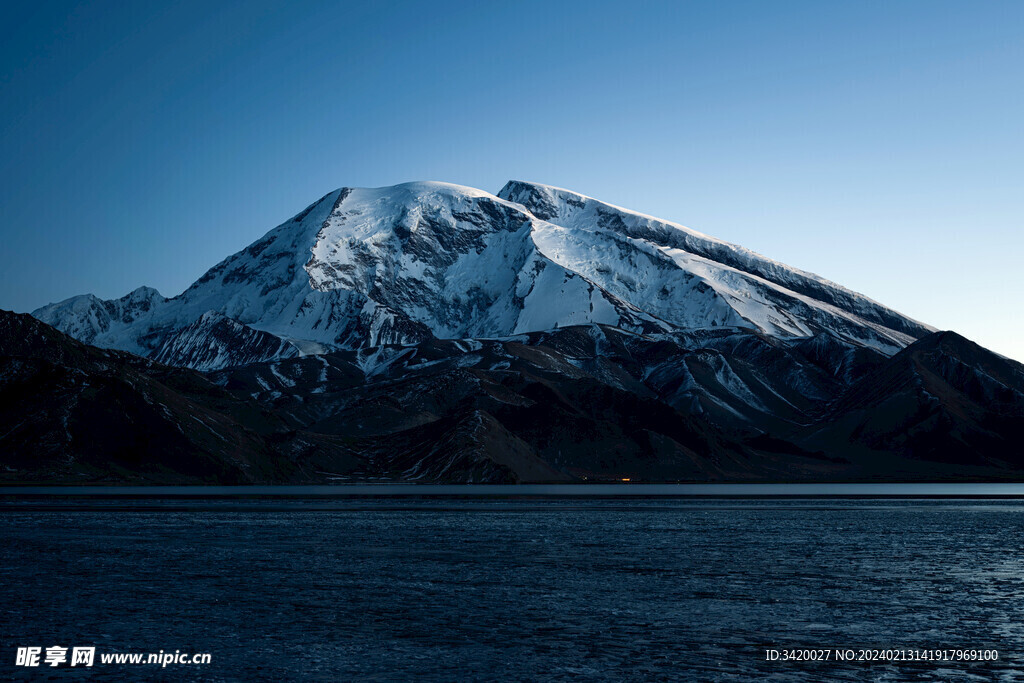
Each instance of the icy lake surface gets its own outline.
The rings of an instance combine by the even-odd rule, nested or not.
[[[117,680],[694,680],[1014,680],[1024,667],[1024,503],[1010,500],[257,500],[0,501],[0,677]],[[997,648],[1000,661],[982,664],[802,664],[765,662],[766,647]],[[16,646],[95,645],[98,652],[210,652],[210,666],[96,665],[91,670],[14,668]]]

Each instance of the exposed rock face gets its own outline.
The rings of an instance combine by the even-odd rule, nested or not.
[[[211,310],[189,326],[168,336],[152,355],[156,361],[166,364],[192,368],[203,371],[294,357],[301,355],[299,347],[271,334],[253,329]]]

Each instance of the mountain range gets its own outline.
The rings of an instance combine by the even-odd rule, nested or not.
[[[1024,367],[949,332],[941,332],[827,280],[678,225],[554,187],[512,180],[497,195],[445,183],[410,183],[387,188],[335,190],[211,269],[180,295],[168,299],[144,286],[115,301],[84,295],[41,308],[28,317],[5,313],[0,321],[3,476],[7,481],[228,482],[429,481],[433,482],[636,481],[970,480],[1019,478],[1024,467],[1014,445],[1024,431]]]

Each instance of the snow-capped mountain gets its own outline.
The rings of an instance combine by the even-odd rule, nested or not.
[[[1024,432],[1024,368],[950,333],[941,333],[836,284],[681,226],[557,188],[513,180],[496,195],[446,183],[411,183],[387,188],[335,190],[212,269],[181,294],[170,299],[145,286],[111,302],[87,294],[37,310],[34,319],[0,311],[0,400],[11,408],[3,426],[4,476],[13,481],[82,481],[82,477],[170,483],[220,481],[301,482],[376,481],[486,482],[631,480],[666,481],[1019,479],[1024,467],[1016,446]]]
[[[594,322],[647,336],[716,328],[747,328],[780,338],[802,338],[825,332],[851,343],[891,355],[932,329],[835,284],[669,222],[621,209],[563,189],[512,181],[496,196],[473,188],[425,181],[375,189],[344,188],[330,193],[243,250],[217,264],[182,294],[169,299],[143,287],[118,300],[104,301],[87,294],[41,308],[32,315],[82,341],[205,370],[330,351],[443,339],[497,338]]]
[[[889,353],[934,330],[821,277],[778,263],[737,245],[730,244],[676,224],[601,202],[569,190],[510,180],[498,196],[519,203],[552,227],[540,232],[539,239],[547,255],[626,300],[682,328],[701,328],[711,323],[754,327],[770,335],[806,337],[824,329]]]

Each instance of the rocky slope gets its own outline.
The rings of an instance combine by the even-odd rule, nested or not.
[[[100,481],[242,483],[287,477],[294,468],[268,448],[264,437],[269,433],[286,431],[282,423],[253,402],[236,398],[193,371],[166,367],[127,353],[107,351],[82,344],[29,317],[0,310],[0,478],[7,481],[90,482]]]
[[[1013,456],[1024,421],[1024,368],[965,341],[937,356],[934,347],[948,348],[952,333],[932,333],[891,359],[826,333],[810,339],[781,340],[756,332],[717,331],[655,338],[604,326],[581,326],[496,340],[431,341],[412,346],[390,346],[227,369],[209,375],[218,384],[270,407],[295,428],[347,437],[361,448],[387,444],[376,456],[408,462],[401,479],[433,481],[434,474],[417,460],[437,442],[437,429],[454,421],[484,419],[506,448],[526,449],[554,470],[581,480],[687,481],[942,480],[1018,478],[1024,474],[1024,459]],[[457,470],[453,448],[446,463]],[[922,389],[917,371],[929,378]]]
[[[1018,470],[1024,467],[1024,454],[1019,446],[1024,436],[1024,367],[949,331],[926,336],[856,381],[831,407],[825,419],[796,439],[809,447],[820,448],[865,463],[865,469],[876,463],[890,472],[894,470],[893,455],[908,461],[898,465],[908,471],[939,470],[965,476],[976,470]]]
[[[287,415],[275,410],[271,402],[259,403],[243,392],[229,392],[193,370],[168,366],[129,354],[87,346],[28,316],[0,310],[0,483],[133,484],[328,483],[340,479],[400,479],[409,468],[418,465],[431,480],[515,482],[568,479],[513,442],[506,447],[502,430],[482,416],[470,415],[465,419],[440,421],[424,435],[425,445],[401,454],[392,447],[402,438],[357,440],[326,430],[296,429]]]
[[[198,483],[287,483],[377,481],[464,482],[641,481],[877,481],[1018,479],[1024,475],[1024,463],[1015,450],[1024,431],[1024,368],[949,333],[929,334],[892,358],[829,334],[782,340],[756,331],[716,330],[649,336],[607,326],[585,325],[495,339],[430,340],[410,345],[389,345],[255,363],[203,374],[81,344],[25,316],[0,314],[0,452],[6,481]]]

